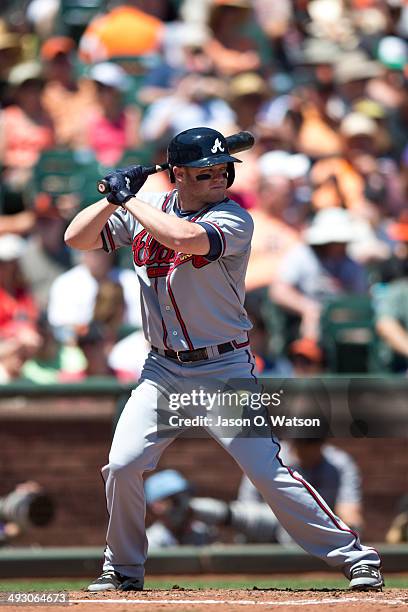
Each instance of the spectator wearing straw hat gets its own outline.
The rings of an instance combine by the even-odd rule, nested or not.
[[[21,46],[20,39],[18,35],[7,31],[5,23],[0,19],[0,109],[7,98],[7,77],[10,70],[13,66],[19,62],[21,54]]]
[[[348,211],[338,208],[320,210],[304,233],[305,244],[296,245],[283,259],[276,279],[270,287],[270,294],[273,301],[285,309],[299,316],[301,320],[300,329],[301,337],[319,338],[319,329],[320,311],[324,300],[331,296],[343,293],[364,293],[367,289],[367,280],[365,268],[347,255],[347,245],[353,239],[354,231],[352,217]]]
[[[254,22],[254,15],[252,3],[248,0],[212,0],[209,7],[208,24],[212,34],[211,40],[207,43],[206,50],[216,67],[218,74],[225,77],[260,68],[261,60],[255,41],[242,33]]]

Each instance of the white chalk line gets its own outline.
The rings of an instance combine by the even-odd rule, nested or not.
[[[215,605],[220,604],[231,605],[286,606],[297,606],[314,605],[354,603],[358,603],[362,602],[366,604],[379,603],[386,605],[397,605],[406,604],[408,600],[400,599],[360,598],[343,597],[345,598],[327,598],[318,600],[314,599],[304,600],[301,601],[297,600],[277,601],[271,600],[267,601],[247,600],[224,600],[218,599],[214,600],[164,599],[149,600],[143,599],[93,599],[71,600],[70,604],[80,603],[89,604],[97,603],[100,604],[120,604],[151,605],[179,605],[183,604],[200,605]]]

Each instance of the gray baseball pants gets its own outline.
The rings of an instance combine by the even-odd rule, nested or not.
[[[157,432],[157,413],[159,396],[168,389],[179,389],[181,382],[193,381],[198,377],[209,380],[253,379],[254,364],[253,357],[247,349],[240,349],[211,360],[183,364],[151,352],[146,361],[139,385],[132,393],[117,424],[109,456],[109,462],[102,470],[105,486],[109,520],[107,532],[104,566],[104,570],[113,569],[126,576],[143,578],[147,551],[147,540],[145,532],[145,503],[143,481],[143,473],[155,469],[162,453],[181,431],[176,430],[161,438]],[[349,578],[352,566],[364,563],[379,567],[381,562],[377,550],[362,545],[356,535],[337,517],[320,496],[300,475],[282,464],[279,457],[279,444],[273,436],[223,437],[221,429],[208,426],[207,431],[236,461],[265,499],[284,528],[301,547],[311,554],[324,560],[328,565],[338,567]]]

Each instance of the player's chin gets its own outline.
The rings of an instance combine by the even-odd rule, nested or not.
[[[208,202],[214,203],[221,200],[225,197],[226,191],[226,186],[222,186],[220,187],[213,187],[209,189],[207,193],[208,197]]]

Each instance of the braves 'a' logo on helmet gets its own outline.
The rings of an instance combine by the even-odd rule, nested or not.
[[[213,148],[212,146],[211,151],[214,155],[218,149],[220,152],[224,152],[225,150],[221,143],[220,139],[217,138],[214,143]]]

